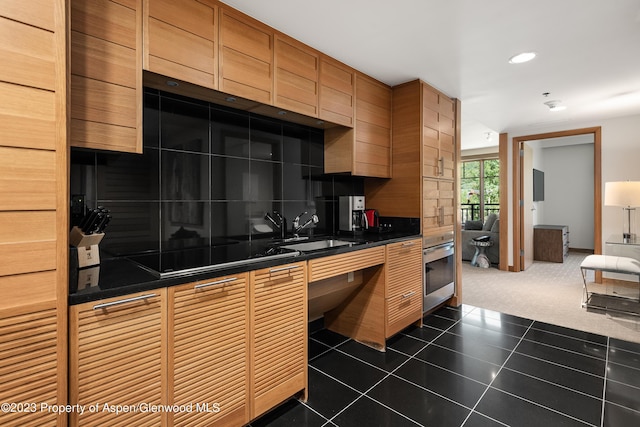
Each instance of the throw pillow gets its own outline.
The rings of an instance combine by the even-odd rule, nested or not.
[[[482,230],[483,225],[481,221],[474,220],[470,220],[465,222],[465,225],[464,229],[467,230]]]
[[[500,222],[499,218],[497,219],[496,219],[490,231],[493,233],[499,233],[499,222]]]
[[[482,229],[484,231],[490,231],[494,223],[498,217],[495,213],[492,213],[487,216]]]

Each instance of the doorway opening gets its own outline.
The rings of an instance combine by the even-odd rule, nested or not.
[[[531,209],[531,205],[527,206],[524,199],[527,185],[531,184],[532,177],[527,175],[521,154],[521,148],[526,142],[581,135],[591,134],[593,138],[593,250],[594,254],[602,254],[602,205],[601,182],[601,127],[588,128],[515,137],[512,140],[512,164],[513,168],[512,183],[512,213],[513,219],[511,231],[513,243],[513,265],[510,270],[516,272],[523,271],[527,266],[527,258],[533,258],[531,239],[533,238],[527,224],[531,213],[524,210]],[[505,245],[509,242],[505,241]]]

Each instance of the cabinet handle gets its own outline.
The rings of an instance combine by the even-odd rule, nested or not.
[[[438,226],[443,226],[444,224],[444,207],[438,207],[439,211]]]
[[[440,157],[439,160],[439,174],[440,176],[444,176],[444,157]]]
[[[402,299],[410,298],[412,296],[416,294],[416,292],[414,291],[412,291],[402,295]]]
[[[280,268],[272,269],[268,272],[273,273],[279,272],[283,271],[286,271],[298,268],[300,267],[296,265],[293,266],[284,267]]]
[[[229,278],[216,281],[207,283],[199,284],[194,286],[194,289],[200,289],[208,287],[227,283],[232,282],[237,280],[236,276],[231,278]]]
[[[128,298],[116,301],[96,305],[92,308],[95,310],[107,308],[113,306],[124,304],[137,301],[144,300],[157,296],[157,294],[148,294],[146,295],[141,295],[136,297]]]
[[[405,247],[409,247],[415,245],[415,242],[411,241],[412,242],[403,242],[401,246]]]

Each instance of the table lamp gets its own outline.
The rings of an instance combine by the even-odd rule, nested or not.
[[[628,243],[635,240],[635,211],[635,207],[640,206],[640,181],[619,181],[615,182],[605,182],[605,193],[604,206],[618,206],[623,207],[623,242]]]

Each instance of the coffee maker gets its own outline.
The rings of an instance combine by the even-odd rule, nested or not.
[[[368,227],[367,218],[365,212],[365,196],[340,196],[338,200],[339,204],[338,214],[339,214],[339,231],[358,232],[365,231]]]

